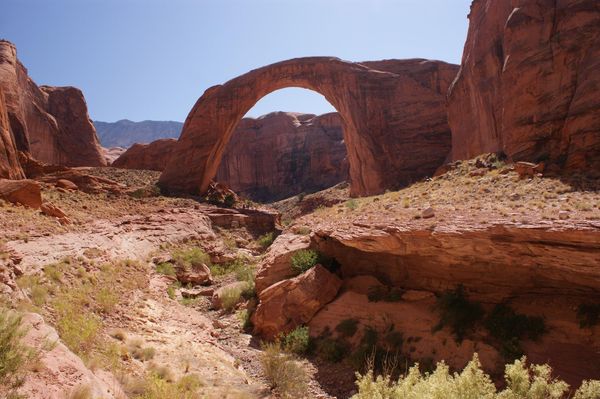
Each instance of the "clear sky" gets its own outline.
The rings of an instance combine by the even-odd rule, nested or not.
[[[28,69],[31,77],[39,84],[76,86],[82,89],[87,99],[90,115],[94,120],[113,121],[125,118],[133,120],[184,120],[194,103],[207,87],[221,83],[255,68],[286,59],[305,56],[335,56],[352,61],[423,57],[459,63],[466,35],[468,13],[471,0],[3,0],[0,15],[0,37],[16,43],[19,58]],[[278,110],[318,113],[328,112],[333,109],[319,94],[299,89],[285,89],[265,97],[248,113],[255,116]]]

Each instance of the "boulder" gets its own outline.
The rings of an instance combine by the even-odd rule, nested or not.
[[[78,190],[78,186],[76,184],[69,180],[65,179],[58,179],[56,182],[56,186],[62,188],[69,190],[73,190],[74,191]]]
[[[308,323],[320,309],[335,298],[342,284],[342,280],[319,264],[304,273],[294,278],[281,281],[262,291],[259,295],[259,304],[253,316],[254,332],[265,339],[272,339],[281,333],[286,333],[301,325]]]
[[[270,247],[268,251],[259,265],[255,278],[256,292],[260,294],[264,290],[270,286],[280,281],[294,276],[290,263],[294,253],[300,250],[310,248],[310,242],[309,236],[286,233],[277,237]]]
[[[20,204],[31,208],[38,209],[42,204],[41,191],[40,184],[35,181],[26,179],[20,180],[12,180],[0,179],[0,198],[9,202],[16,204]]]
[[[523,179],[527,177],[532,177],[539,173],[542,173],[544,170],[544,163],[535,164],[533,163],[520,161],[514,164],[514,171],[518,174],[520,179]]]
[[[211,272],[208,266],[203,263],[202,264],[187,268],[186,267],[176,266],[176,274],[177,280],[183,284],[202,285],[208,285],[213,282]]]
[[[71,224],[69,219],[63,210],[53,204],[49,202],[46,202],[41,205],[40,210],[41,208],[42,213],[48,216],[57,218],[63,224]]]
[[[502,151],[514,161],[538,162],[542,160],[569,169],[578,169],[597,173],[600,169],[600,97],[597,90],[600,85],[600,3],[596,0],[520,0],[512,1],[478,0],[473,2],[469,17],[470,23],[460,70],[448,93],[448,116],[452,134],[452,156],[454,160],[472,158],[481,153]]]

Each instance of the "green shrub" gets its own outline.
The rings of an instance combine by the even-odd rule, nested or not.
[[[542,336],[546,330],[545,324],[543,318],[534,316],[529,316],[517,313],[509,306],[505,304],[500,304],[495,306],[489,315],[485,318],[484,325],[491,335],[500,341],[501,345],[500,351],[507,361],[512,361],[522,356],[523,352],[520,345],[520,340],[525,338],[535,340]]]
[[[188,270],[197,268],[204,264],[211,267],[210,256],[204,252],[201,248],[190,248],[183,250],[177,250],[172,253],[172,257],[176,265],[185,269]]]
[[[279,343],[271,343],[263,346],[263,353],[261,357],[261,363],[266,377],[272,388],[276,389],[282,398],[293,399],[306,397],[308,389],[308,377],[305,371],[299,363],[290,355],[282,352]]]
[[[319,259],[319,255],[316,251],[309,249],[305,250],[300,250],[293,254],[291,258],[291,267],[294,273],[297,275],[301,274],[308,270],[317,264]]]
[[[273,242],[275,238],[275,236],[273,232],[269,232],[259,237],[257,240],[258,245],[262,248],[263,248],[263,250],[268,248]]]
[[[233,287],[229,287],[223,289],[220,296],[222,308],[226,311],[229,312],[233,311],[237,305],[241,301],[242,295],[245,290],[245,288],[235,286]]]
[[[235,203],[236,203],[236,199],[234,195],[230,193],[227,193],[224,198],[223,203],[224,206],[230,208],[234,207]]]
[[[24,376],[24,368],[27,362],[33,358],[33,351],[21,343],[22,338],[26,332],[21,326],[22,317],[11,311],[4,308],[0,308],[0,394],[12,395],[12,390],[22,384]]]
[[[173,266],[174,265],[169,262],[165,262],[163,263],[159,263],[156,267],[156,271],[157,273],[169,276],[175,276],[176,274],[175,270]]]
[[[448,366],[442,362],[438,363],[434,371],[430,373],[422,374],[418,364],[410,368],[407,374],[394,381],[387,375],[380,375],[376,377],[372,369],[365,374],[357,374],[357,381],[358,393],[351,398],[355,399],[369,399],[373,398],[388,399],[413,399],[430,398],[463,399],[560,399],[567,395],[568,385],[560,380],[552,379],[550,366],[546,365],[532,365],[527,367],[525,357],[506,366],[505,371],[506,388],[499,393],[490,377],[483,371],[476,353],[472,359],[460,373],[451,374]],[[600,381],[584,381],[573,397],[575,399],[600,399]]]
[[[475,325],[482,317],[484,313],[480,304],[468,301],[464,294],[464,288],[459,285],[455,291],[447,291],[438,298],[437,303],[440,314],[440,323],[433,329],[439,329],[445,326],[449,326],[457,341],[461,342],[467,334],[473,329]]]
[[[301,326],[286,334],[281,338],[281,344],[283,348],[286,352],[293,353],[298,355],[302,355],[308,352],[310,348],[310,341],[309,328],[306,326]]]
[[[134,399],[163,399],[167,398],[182,399],[199,399],[200,397],[196,392],[202,385],[201,380],[195,375],[188,375],[183,377],[176,383],[163,378],[161,375],[152,372],[142,380],[133,381],[126,384],[126,392]]]
[[[342,337],[347,338],[354,336],[358,329],[358,320],[352,318],[343,320],[337,325],[335,329]]]
[[[347,201],[346,200],[345,205],[348,209],[353,210],[357,209],[359,205],[357,200],[355,199],[351,199]]]
[[[577,316],[581,328],[592,328],[600,322],[600,304],[581,304],[577,310]]]
[[[344,340],[340,339],[327,338],[318,338],[316,345],[316,349],[319,356],[328,361],[335,363],[340,362],[348,354],[350,349],[348,344]]]

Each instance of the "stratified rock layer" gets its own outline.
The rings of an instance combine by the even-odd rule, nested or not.
[[[93,127],[87,113],[87,106],[80,90],[70,87],[39,87],[28,77],[26,68],[19,62],[15,46],[9,42],[0,40],[0,87],[4,93],[6,110],[13,139],[18,150],[28,152],[36,159],[47,164],[73,166],[105,166],[106,162],[103,156]]]
[[[481,153],[503,151],[515,160],[536,161],[544,160],[572,169],[600,169],[600,97],[597,92],[600,85],[600,3],[596,0],[567,0],[558,2],[553,0],[521,0],[515,1],[475,0],[471,7],[469,31],[464,51],[461,69],[449,92],[449,121],[452,131],[452,158],[465,160]]]
[[[24,178],[24,174],[19,162],[18,154],[12,132],[10,127],[10,123],[3,92],[0,86],[0,178],[15,179],[20,179]]]
[[[365,195],[381,192],[387,188],[396,187],[433,173],[443,162],[450,150],[450,132],[447,122],[445,99],[447,89],[457,70],[456,66],[437,61],[417,60],[393,60],[377,62],[353,63],[326,57],[314,57],[288,60],[251,71],[224,84],[209,88],[198,101],[188,116],[175,151],[160,179],[160,185],[168,190],[205,193],[215,174],[237,124],[256,102],[269,93],[287,87],[299,87],[313,90],[321,94],[334,106],[341,116],[348,157],[352,195]]]
[[[271,201],[289,197],[302,192],[314,192],[334,185],[348,179],[348,166],[342,128],[342,122],[337,112],[318,116],[310,114],[302,114],[275,112],[256,119],[246,117],[240,121],[225,151],[215,179],[225,184],[238,193],[258,201]]]

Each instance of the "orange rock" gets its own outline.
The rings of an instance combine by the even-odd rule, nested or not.
[[[102,166],[106,165],[94,128],[87,113],[87,106],[81,90],[71,87],[53,87],[45,86],[39,87],[28,77],[26,68],[18,61],[16,47],[8,41],[0,40],[0,87],[4,93],[6,109],[15,145],[19,151],[29,152],[36,159],[46,164],[76,166]]]
[[[21,179],[25,177],[24,173],[19,163],[18,153],[11,128],[2,88],[0,86],[0,178],[15,179]]]
[[[533,163],[520,161],[514,164],[514,169],[518,174],[520,179],[527,177],[532,177],[539,173],[544,172],[544,163],[535,164]]]
[[[176,268],[176,272],[177,280],[183,284],[204,285],[210,285],[213,281],[210,269],[203,263],[201,264],[190,268],[178,267]]]
[[[42,204],[41,191],[40,184],[36,181],[24,179],[22,180],[10,180],[0,179],[0,198],[15,204],[20,204],[31,208],[38,209]]]
[[[600,99],[595,88],[600,87],[600,40],[600,11],[598,0],[568,0],[557,2],[553,0],[519,0],[515,1],[475,0],[471,7],[469,32],[464,49],[461,69],[448,94],[449,120],[452,131],[452,159],[469,159],[481,153],[502,151],[512,159],[536,162],[544,160],[574,169],[600,170]]]
[[[304,273],[294,278],[281,281],[267,288],[259,294],[260,302],[253,317],[253,321],[255,328],[254,333],[268,339],[274,339],[278,334],[288,332],[300,325],[308,323],[317,312],[325,305],[334,299],[343,282],[319,264]]]
[[[291,258],[295,252],[304,249],[308,249],[310,245],[310,241],[308,236],[291,234],[287,233],[277,237],[270,247],[260,264],[256,273],[255,282],[255,289],[258,294],[270,286],[280,281],[294,276],[291,266]]]
[[[60,208],[49,202],[45,202],[44,204],[43,202],[40,208],[42,212],[43,213],[48,216],[55,217],[59,219],[64,219],[66,218],[66,214]]]
[[[111,166],[120,168],[131,169],[150,170],[163,171],[175,147],[177,139],[160,139],[148,144],[135,144],[128,149],[115,160]]]
[[[69,180],[65,179],[58,179],[56,182],[56,186],[62,188],[70,190],[74,190],[74,191],[78,190],[78,188],[76,184]]]
[[[347,147],[352,195],[375,194],[431,174],[443,163],[450,150],[450,132],[447,122],[445,93],[458,68],[444,62],[415,59],[375,62],[353,63],[326,57],[312,57],[288,60],[254,70],[220,85],[209,88],[197,102],[187,119],[175,151],[158,183],[167,190],[205,193],[215,174],[236,126],[241,119],[256,102],[269,93],[285,87],[301,87],[321,93],[339,112],[343,122],[344,141]]]

